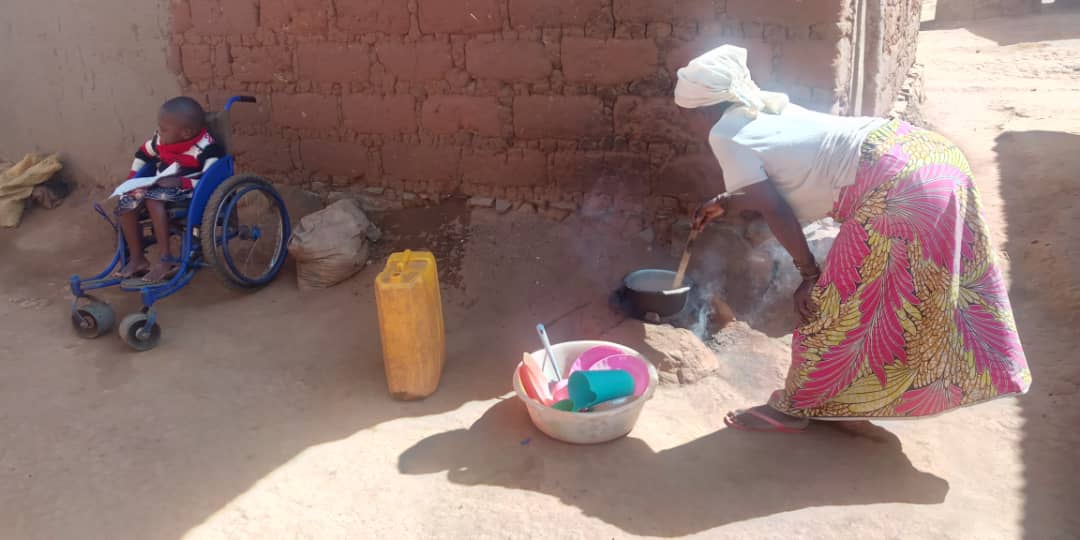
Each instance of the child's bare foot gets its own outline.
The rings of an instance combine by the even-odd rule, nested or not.
[[[154,283],[163,281],[174,275],[178,267],[176,264],[168,262],[162,261],[151,266],[148,273],[141,279],[147,282]]]
[[[129,279],[138,275],[144,274],[150,270],[150,265],[148,261],[145,259],[136,260],[132,259],[122,268],[116,273],[117,277],[124,279]]]

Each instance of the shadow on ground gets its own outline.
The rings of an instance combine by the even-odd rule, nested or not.
[[[940,30],[962,28],[982,37],[1004,46],[1058,39],[1072,39],[1080,37],[1080,29],[1070,22],[1055,16],[1067,12],[1077,12],[1080,8],[1080,2],[1073,0],[1071,6],[1064,0],[1059,0],[1053,4],[1042,5],[1035,14],[1021,16],[1025,19],[1038,20],[1039,36],[1026,36],[1016,31],[1015,21],[1018,17],[1014,16],[969,20],[944,21],[934,20],[923,21],[919,30]],[[938,0],[937,4],[939,7],[951,0]],[[972,4],[971,0],[954,0],[964,4]]]
[[[586,447],[566,445],[547,438],[530,426],[524,407],[514,398],[497,404],[467,430],[455,430],[429,437],[399,456],[399,471],[414,475],[446,472],[451,482],[466,485],[487,485],[546,493],[630,534],[669,537],[681,536],[740,521],[809,507],[882,503],[941,504],[950,488],[944,479],[915,469],[903,452],[898,437],[879,427],[857,436],[828,425],[816,425],[800,436],[797,444],[790,444],[773,434],[751,434],[725,429],[672,449],[656,451],[641,440],[630,437],[606,444]]]
[[[620,239],[587,223],[552,224],[538,217],[485,216],[477,224],[461,203],[461,212],[406,212],[388,221],[394,249],[436,247],[444,267],[448,362],[439,392],[423,402],[402,403],[391,400],[385,387],[372,282],[382,260],[331,290],[299,292],[291,268],[269,287],[251,295],[225,292],[210,271],[201,273],[193,284],[158,307],[165,335],[158,349],[136,355],[111,333],[91,342],[78,339],[68,327],[66,277],[97,269],[111,245],[111,233],[89,210],[85,194],[78,194],[56,211],[30,213],[19,229],[0,232],[0,430],[0,520],[7,535],[20,538],[178,538],[308,448],[349,437],[392,420],[437,415],[458,409],[467,402],[493,399],[508,392],[509,376],[522,351],[536,349],[535,323],[551,321],[554,339],[567,339],[616,325],[606,300],[618,277],[639,262],[657,259],[636,236]],[[108,294],[120,316],[137,309],[136,295]],[[445,427],[433,419],[426,434]]]
[[[1031,392],[1020,401],[1024,422],[1022,453],[1024,468],[1026,538],[1047,538],[1048,531],[1068,535],[1080,530],[1080,520],[1075,511],[1080,505],[1074,469],[1080,454],[1075,428],[1080,425],[1080,370],[1076,369],[1075,333],[1080,321],[1080,255],[1077,251],[1080,223],[1080,134],[1044,131],[1008,132],[998,135],[995,146],[1008,228],[1008,241],[1005,247],[1010,259],[1013,306],[1021,338],[1026,346],[1034,380]],[[1031,181],[1043,184],[1039,189],[1028,189]]]

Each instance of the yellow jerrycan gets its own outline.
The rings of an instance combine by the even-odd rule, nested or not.
[[[438,387],[446,356],[444,320],[435,258],[432,253],[421,251],[406,251],[391,254],[383,271],[377,276],[375,286],[384,364],[389,391],[396,399],[409,400],[422,399],[434,393]]]

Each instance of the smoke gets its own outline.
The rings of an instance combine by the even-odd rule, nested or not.
[[[634,250],[642,244],[641,234],[646,228],[643,211],[639,206],[641,197],[627,187],[627,179],[614,175],[603,175],[596,179],[589,190],[582,194],[579,212],[564,223],[574,231],[565,243],[565,248],[577,261],[577,273],[593,285],[599,287],[611,284],[633,269]]]
[[[686,327],[704,341],[708,340],[715,331],[734,318],[727,303],[729,280],[734,288],[740,286],[732,263],[738,261],[749,247],[742,238],[740,233],[735,227],[709,227],[696,242],[692,253],[690,277],[696,285],[688,302]]]
[[[801,280],[789,254],[773,236],[728,225],[717,225],[707,229],[696,242],[692,259],[690,276],[697,285],[684,326],[704,339],[724,325],[737,318],[770,335],[781,335],[790,333],[796,323],[791,304],[791,296]],[[811,249],[818,261],[824,261],[838,230],[836,224],[827,220],[809,225],[803,229]],[[757,236],[756,246],[749,241],[746,235]]]
[[[721,275],[719,280],[706,283],[694,289],[690,305],[689,329],[697,336],[704,341],[708,339],[712,332],[713,317],[718,314],[714,302],[724,297],[725,289],[724,284],[725,278]]]
[[[794,291],[795,283],[789,284],[784,272],[780,271],[782,267],[791,266],[791,258],[784,248],[774,241],[770,241],[759,246],[749,254],[756,268],[769,268],[768,276],[761,280],[764,286],[763,291],[756,302],[749,304],[749,308],[743,317],[750,326],[759,326],[762,322],[762,314],[771,312],[771,308],[788,296]]]
[[[791,304],[792,295],[802,279],[794,265],[791,257],[772,235],[764,235],[758,244],[743,255],[744,259],[737,270],[733,268],[728,271],[745,273],[732,293],[737,293],[732,302],[740,318],[754,328],[769,335],[778,336],[790,333],[798,322]],[[839,226],[829,218],[806,226],[803,231],[811,251],[819,263],[825,260],[839,230]]]

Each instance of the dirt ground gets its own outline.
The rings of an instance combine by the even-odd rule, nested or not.
[[[608,445],[575,448],[550,441],[531,427],[520,403],[509,393],[511,369],[522,351],[536,348],[532,326],[545,321],[555,340],[604,336],[621,322],[607,307],[608,295],[623,273],[638,266],[675,264],[661,249],[651,249],[633,232],[583,218],[555,225],[533,216],[470,212],[461,204],[384,219],[390,246],[436,246],[444,267],[449,360],[440,392],[422,403],[390,401],[384,383],[371,284],[380,261],[336,289],[298,292],[291,267],[274,285],[251,296],[224,292],[210,272],[160,307],[165,338],[158,350],[134,355],[114,336],[83,342],[67,326],[66,276],[98,266],[110,235],[87,209],[88,194],[80,193],[58,210],[31,212],[18,230],[0,232],[0,525],[4,538],[624,538],[629,536],[735,538],[1072,538],[1080,534],[1078,482],[1073,469],[1080,448],[1076,316],[1080,302],[1080,259],[1074,252],[1080,228],[1080,13],[980,22],[967,28],[926,32],[920,47],[929,100],[921,108],[928,122],[963,146],[972,162],[999,244],[1009,255],[1012,299],[1036,382],[1031,394],[916,422],[886,422],[860,437],[820,425],[799,436],[753,435],[721,429],[724,411],[766,398],[787,367],[783,343],[757,334],[721,352],[721,374],[689,386],[662,387],[629,437]],[[121,315],[135,308],[135,297],[110,296]]]

